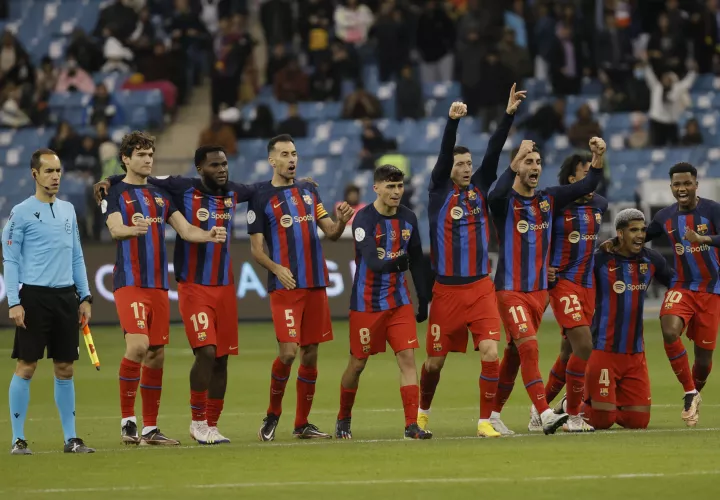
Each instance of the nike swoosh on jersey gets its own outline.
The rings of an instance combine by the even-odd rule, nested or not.
[[[570,221],[575,219],[578,217],[569,217],[571,218],[566,217],[565,220],[566,221]]]
[[[273,207],[276,208],[280,207],[283,203],[286,203],[283,201],[277,204],[274,204]]]
[[[201,199],[205,197],[202,195],[194,195],[194,199]]]
[[[673,229],[670,229],[669,231],[668,229],[668,234],[669,234],[673,232],[677,230]]]
[[[609,268],[609,271],[614,271],[620,268],[621,267],[617,267],[613,268]]]
[[[126,202],[125,200],[126,204],[130,204],[135,202],[137,200],[126,200]]]

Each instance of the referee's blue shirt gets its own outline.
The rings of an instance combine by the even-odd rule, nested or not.
[[[71,203],[60,200],[50,203],[42,202],[33,196],[14,207],[2,233],[3,265],[9,308],[19,304],[19,284],[57,288],[75,285],[80,298],[87,297],[90,293],[75,211]]]

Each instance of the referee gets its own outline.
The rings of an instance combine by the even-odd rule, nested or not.
[[[32,454],[25,439],[24,426],[29,403],[30,383],[39,359],[43,358],[47,346],[47,357],[54,359],[54,395],[64,434],[64,453],[94,453],[75,433],[75,392],[73,378],[73,362],[79,358],[79,325],[84,326],[90,320],[92,298],[90,294],[75,212],[71,203],[56,199],[62,173],[61,163],[56,153],[49,149],[39,149],[32,154],[30,166],[35,183],[35,194],[13,208],[2,234],[3,260],[10,319],[14,321],[16,329],[12,358],[17,359],[16,369],[9,388],[9,405],[13,436],[11,454],[26,455]],[[24,284],[19,292],[19,283]]]

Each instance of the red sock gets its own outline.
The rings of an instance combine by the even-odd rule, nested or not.
[[[355,399],[357,391],[357,389],[346,389],[341,384],[340,393],[340,409],[337,418],[338,420],[342,420],[347,418],[351,418],[351,414]]]
[[[301,364],[298,371],[296,387],[297,395],[297,400],[295,424],[295,428],[301,427],[308,423],[308,417],[311,410],[313,400],[315,392],[316,382],[318,372],[316,367],[309,367]]]
[[[403,404],[405,419],[405,425],[406,427],[417,422],[417,418],[420,390],[418,385],[409,385],[400,387],[401,396]]]
[[[283,364],[278,356],[273,362],[271,375],[270,402],[267,412],[267,414],[273,414],[279,417],[282,412],[282,401],[284,394],[286,385],[290,374],[291,366]]]
[[[156,369],[143,365],[141,375],[140,388],[142,399],[143,423],[143,427],[150,427],[157,426],[157,420],[161,397],[162,387],[163,369]]]
[[[523,343],[517,348],[521,362],[521,372],[523,381],[527,392],[532,403],[540,415],[549,408],[545,395],[544,387],[541,374],[539,368],[539,354],[538,345],[536,340],[530,340]]]
[[[621,426],[628,429],[646,429],[650,420],[650,412],[643,412],[622,410],[617,412],[616,423]]]
[[[499,366],[500,364],[498,360],[492,361],[481,361],[481,372],[479,380],[480,398],[480,410],[479,419],[489,419],[494,407],[494,401],[498,391],[499,375]]]
[[[440,371],[434,372],[428,372],[424,364],[423,365],[421,370],[420,387],[420,408],[424,410],[429,410],[440,378]]]
[[[127,418],[135,415],[135,409],[134,409],[138,386],[140,381],[141,364],[127,359],[123,357],[119,371],[119,381],[120,401],[122,418]]]
[[[562,391],[566,383],[566,371],[569,361],[562,359],[559,355],[550,371],[548,381],[545,387],[545,391],[546,399],[548,403],[552,402],[557,395]]]
[[[692,375],[696,389],[700,392],[705,385],[712,368],[712,362],[707,366],[698,366],[697,360],[692,367]]]
[[[585,369],[588,362],[581,358],[571,354],[566,371],[567,384],[568,388],[566,392],[567,402],[567,413],[570,415],[578,415],[584,392]]]
[[[206,419],[207,395],[207,391],[191,391],[190,404],[192,419],[194,421],[205,421]]]
[[[682,385],[685,392],[691,392],[696,389],[691,372],[689,367],[688,356],[681,339],[679,338],[671,344],[664,343],[665,350],[673,370],[678,380]]]
[[[216,427],[224,406],[224,399],[211,399],[213,398],[207,400],[207,409],[206,413],[208,426],[211,427]]]
[[[505,349],[502,361],[500,362],[498,387],[494,403],[493,411],[501,412],[504,405],[511,395],[520,365],[520,359],[517,350],[508,345]]]

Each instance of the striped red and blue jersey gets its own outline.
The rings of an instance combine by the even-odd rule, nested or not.
[[[116,262],[113,273],[113,290],[128,286],[147,288],[168,289],[168,265],[165,241],[165,232],[168,219],[177,211],[168,194],[162,190],[152,185],[133,185],[121,182],[111,186],[103,204],[103,209],[106,217],[113,213],[120,212],[124,226],[131,226],[140,218],[144,218],[149,224],[149,231],[144,235],[117,242]]]
[[[474,281],[491,273],[488,251],[491,229],[487,198],[488,191],[497,177],[497,167],[502,150],[513,121],[513,115],[506,114],[490,140],[481,165],[473,174],[468,187],[462,189],[450,179],[454,161],[453,150],[455,143],[458,120],[448,119],[441,144],[441,150],[431,175],[428,210],[430,227],[431,261],[438,282],[445,284],[462,284]]]
[[[607,352],[627,354],[634,354],[644,351],[643,331],[643,309],[649,283],[653,277],[666,287],[670,285],[673,273],[663,257],[658,252],[644,247],[638,255],[631,257],[599,251],[595,253],[594,271],[596,283],[596,299],[595,312],[591,328],[593,337],[593,348]]]
[[[649,241],[664,233],[668,238],[674,251],[674,262],[675,276],[671,287],[695,291],[699,291],[716,294],[720,294],[720,234],[720,204],[714,201],[701,198],[693,211],[682,211],[677,203],[663,209],[656,214],[648,228],[647,239]],[[691,243],[683,238],[689,228],[701,235],[710,236],[713,241],[710,245],[706,244]]]
[[[326,287],[329,281],[328,272],[318,232],[317,221],[329,216],[314,185],[306,181],[296,181],[293,185],[276,187],[269,181],[257,185],[257,190],[249,202],[247,216],[249,234],[263,234],[268,246],[270,258],[276,263],[288,268],[292,273],[298,289]],[[269,271],[268,276],[268,292],[283,288],[282,283]]]
[[[418,229],[417,216],[408,208],[401,205],[394,216],[382,216],[372,203],[357,212],[352,226],[355,243],[355,270],[351,298],[350,309],[354,311],[367,312],[378,312],[396,308],[412,302],[404,272],[382,272],[381,267],[387,262],[407,254],[409,258],[414,282],[417,280],[414,270],[419,268],[418,259],[422,260],[422,247]],[[416,286],[419,297],[425,293]],[[416,283],[422,283],[424,279],[418,278]]]
[[[489,206],[498,235],[499,245],[499,256],[495,279],[496,290],[510,290],[522,293],[548,289],[547,269],[554,218],[570,203],[594,191],[602,177],[602,171],[592,167],[586,177],[575,183],[538,190],[530,197],[522,196],[512,188],[516,173],[509,167],[501,176],[496,185],[489,195]]]
[[[557,278],[567,280],[586,288],[593,288],[593,266],[595,249],[602,221],[602,217],[608,206],[607,200],[595,193],[591,199],[579,203],[574,201],[553,219],[553,228],[550,265],[557,268]]]

